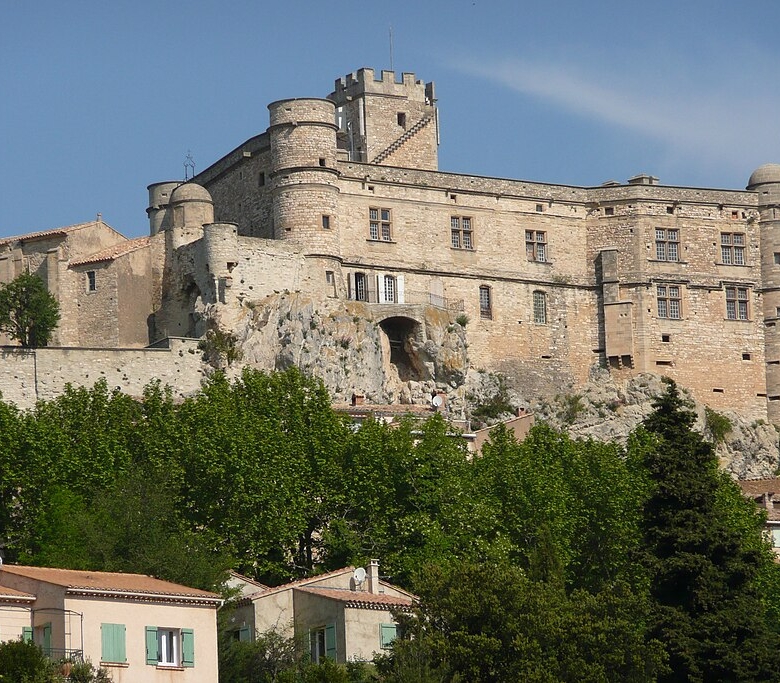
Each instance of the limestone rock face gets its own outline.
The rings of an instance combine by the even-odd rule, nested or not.
[[[243,306],[239,316],[232,312],[230,321],[225,321],[237,336],[243,355],[243,362],[264,370],[283,370],[292,366],[321,378],[335,402],[348,400],[353,393],[364,395],[368,403],[428,403],[437,390],[454,391],[464,383],[469,365],[463,327],[451,322],[446,312],[429,306],[417,306],[380,320],[369,305],[360,302],[316,301],[304,294],[283,292]],[[208,312],[218,326],[220,310]]]

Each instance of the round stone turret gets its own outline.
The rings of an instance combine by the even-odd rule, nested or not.
[[[153,236],[159,232],[167,230],[170,226],[170,221],[169,206],[171,194],[181,183],[181,181],[166,181],[152,184],[147,187],[149,194],[149,205],[147,212],[150,224],[150,235]]]
[[[339,250],[338,230],[337,226],[339,189],[337,183],[335,106],[329,99],[284,99],[270,104],[271,180],[273,195],[274,237],[278,239],[293,239],[311,253],[337,255]]]
[[[170,222],[170,243],[173,250],[201,238],[203,233],[203,225],[214,222],[214,210],[212,198],[208,191],[198,184],[189,182],[180,185],[172,192],[170,200],[170,211],[172,215]]]

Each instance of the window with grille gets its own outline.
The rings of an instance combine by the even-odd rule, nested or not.
[[[745,233],[721,233],[721,263],[729,265],[745,265]]]
[[[397,293],[396,280],[395,276],[385,275],[383,279],[384,295],[384,301],[389,303],[393,302],[397,302],[396,291]]]
[[[480,286],[479,293],[480,317],[483,319],[492,319],[492,303],[491,288],[488,286]]]
[[[469,250],[473,249],[473,225],[471,217],[465,217],[451,216],[451,246],[456,249],[464,249]]]
[[[367,278],[365,273],[356,272],[354,275],[355,290],[354,295],[355,300],[360,301],[368,301],[367,290]]]
[[[674,319],[681,319],[681,288],[677,285],[657,285],[657,309],[659,318]]]
[[[732,320],[749,320],[748,289],[734,286],[730,287],[725,287],[726,303],[726,318]]]
[[[537,324],[547,324],[547,300],[546,293],[541,291],[533,291],[533,310],[534,322]]]
[[[679,262],[679,230],[675,229],[670,229],[656,228],[655,232],[656,254],[656,260]]]
[[[525,236],[527,257],[528,261],[547,262],[547,247],[546,232],[529,230],[525,230]]]
[[[392,241],[391,220],[391,210],[387,208],[369,208],[369,236],[371,240]]]

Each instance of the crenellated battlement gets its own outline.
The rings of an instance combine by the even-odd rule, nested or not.
[[[328,97],[338,105],[349,99],[361,96],[365,94],[374,94],[407,98],[411,101],[426,102],[430,103],[433,84],[417,80],[414,73],[408,72],[401,73],[399,78],[395,71],[387,70],[380,70],[381,78],[376,78],[374,68],[362,68],[357,71],[335,80],[334,92]]]

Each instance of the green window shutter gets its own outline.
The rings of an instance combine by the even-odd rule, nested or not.
[[[52,624],[49,622],[43,625],[43,637],[42,648],[45,655],[47,656],[51,655]]]
[[[396,628],[396,624],[380,624],[380,645],[383,650],[390,647],[392,643],[396,638],[397,633]]]
[[[126,652],[125,643],[126,627],[122,624],[117,624],[103,623],[101,626],[101,661],[107,662],[120,663],[126,662]]]
[[[24,626],[22,630],[22,640],[25,642],[33,642],[33,628],[28,626]]]
[[[146,661],[147,665],[157,665],[158,661],[158,649],[157,628],[153,626],[145,626],[146,642]]]
[[[239,642],[252,642],[252,637],[251,628],[248,626],[242,626],[239,630]]]
[[[181,629],[182,643],[182,667],[194,667],[195,663],[194,632],[192,629]]]
[[[336,660],[336,635],[335,624],[330,624],[325,627],[325,637],[326,657]]]

